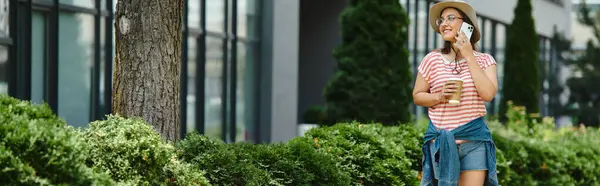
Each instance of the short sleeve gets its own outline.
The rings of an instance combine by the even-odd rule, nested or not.
[[[430,82],[429,83],[430,80],[433,72],[434,60],[435,52],[430,52],[432,53],[427,54],[421,61],[417,69],[418,69],[418,71],[429,84]]]
[[[489,54],[484,54],[483,56],[482,54],[482,59],[481,59],[479,64],[482,69],[485,69],[493,65],[495,65],[497,64],[494,58],[494,57]]]

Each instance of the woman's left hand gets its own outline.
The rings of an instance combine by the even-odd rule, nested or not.
[[[473,48],[470,42],[466,36],[464,32],[459,32],[458,36],[455,36],[456,42],[454,43],[454,47],[460,51],[461,56],[465,57],[465,58],[470,55],[473,55]]]

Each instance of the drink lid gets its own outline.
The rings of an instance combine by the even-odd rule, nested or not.
[[[446,80],[451,81],[464,81],[462,80],[464,79],[460,78],[454,77],[456,78],[449,78]]]

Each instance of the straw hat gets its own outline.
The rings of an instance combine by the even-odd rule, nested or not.
[[[480,39],[480,28],[478,22],[477,16],[475,11],[470,5],[465,2],[461,0],[447,0],[435,4],[430,8],[429,13],[429,21],[431,26],[436,32],[440,33],[436,21],[439,17],[444,9],[450,7],[455,8],[464,12],[467,16],[473,23],[475,30],[472,36],[477,43]]]

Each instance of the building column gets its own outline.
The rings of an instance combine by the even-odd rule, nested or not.
[[[258,142],[284,142],[296,136],[297,130],[298,86],[299,20],[300,0],[264,0],[262,7],[262,18],[263,22],[261,40],[260,80],[260,94],[259,99],[260,109],[258,127]]]

